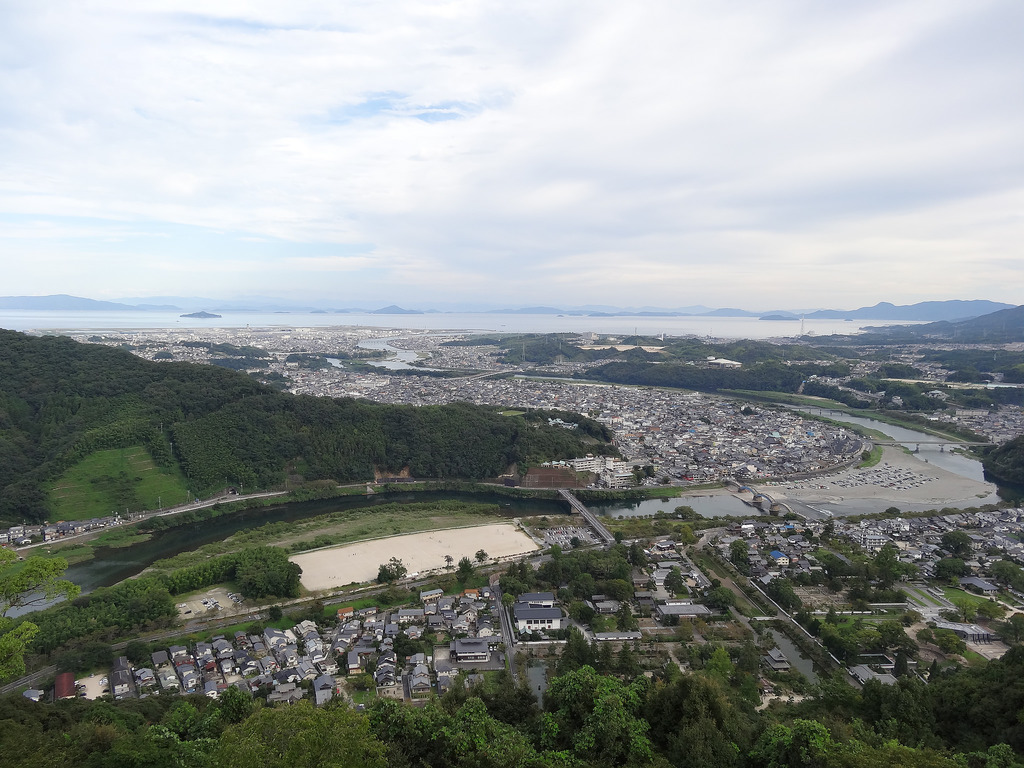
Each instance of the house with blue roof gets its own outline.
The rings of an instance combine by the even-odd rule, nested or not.
[[[769,556],[772,560],[774,564],[780,567],[788,567],[790,564],[790,557],[778,550],[771,551]]]

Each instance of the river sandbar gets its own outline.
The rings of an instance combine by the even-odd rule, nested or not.
[[[935,465],[924,462],[896,447],[885,446],[880,464],[862,469],[849,469],[836,473],[803,480],[781,483],[765,490],[774,497],[790,498],[805,502],[833,503],[851,499],[871,499],[901,504],[936,505],[942,507],[973,506],[996,491],[996,485],[963,477]]]
[[[463,528],[429,531],[343,545],[295,555],[289,559],[303,568],[301,583],[307,589],[313,591],[339,588],[352,583],[368,582],[376,578],[379,566],[393,557],[399,557],[410,573],[446,567],[445,556],[450,555],[456,563],[464,556],[475,562],[475,553],[482,548],[492,558],[529,553],[541,548],[532,539],[511,523],[501,523]]]

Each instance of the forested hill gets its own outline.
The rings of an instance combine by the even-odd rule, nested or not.
[[[954,340],[960,343],[1007,343],[1024,341],[1024,305],[1022,305],[959,321],[941,321],[915,326],[896,326],[874,329],[883,338],[888,336],[906,338],[944,338]]]
[[[984,458],[983,463],[986,472],[1001,481],[1018,484],[1024,484],[1024,436],[1014,439],[994,449]]]
[[[495,409],[464,404],[423,407],[377,405],[360,401],[289,395],[272,389],[241,373],[213,366],[150,362],[110,347],[80,344],[64,337],[34,337],[0,329],[0,517],[48,520],[47,483],[87,456],[102,449],[143,445],[159,466],[183,470],[193,491],[201,493],[230,484],[262,489],[282,484],[288,474],[307,480],[355,481],[373,479],[375,470],[395,474],[407,466],[413,476],[482,478],[498,475],[514,462],[565,457],[605,447],[601,444],[583,446],[578,435],[583,431],[607,439],[600,425],[581,418],[581,431],[550,427],[542,416],[506,417]]]

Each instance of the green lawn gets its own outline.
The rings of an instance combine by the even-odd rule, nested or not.
[[[883,447],[875,445],[871,450],[869,458],[857,465],[860,468],[868,468],[877,465],[881,460],[883,453]]]
[[[976,608],[979,605],[989,602],[989,599],[983,596],[968,592],[964,590],[948,586],[941,587],[946,598],[955,604],[960,601],[965,601]]]
[[[350,688],[350,693],[353,703],[368,705],[374,701],[377,697],[376,689],[372,689],[365,691],[359,691]]]
[[[187,495],[183,477],[179,473],[163,470],[155,465],[146,449],[141,446],[126,448],[97,451],[63,473],[48,490],[54,520],[76,520],[107,516],[113,512],[136,511],[172,506],[186,501]]]

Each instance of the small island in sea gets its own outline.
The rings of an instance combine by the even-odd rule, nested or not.
[[[218,314],[211,313],[204,311],[194,312],[180,315],[181,318],[211,319],[221,318],[222,316]]]

